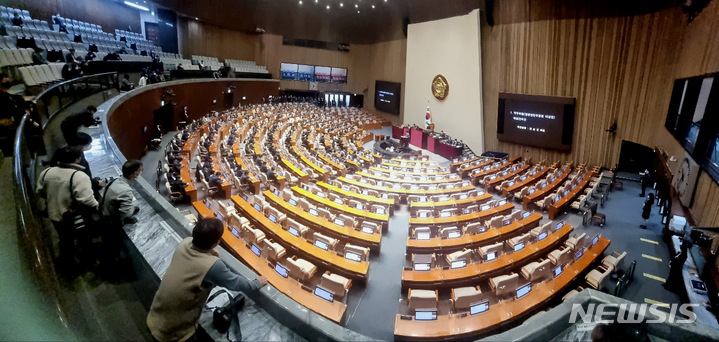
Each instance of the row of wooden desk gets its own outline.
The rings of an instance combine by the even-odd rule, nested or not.
[[[426,218],[410,217],[409,221],[411,227],[422,226],[437,226],[441,225],[446,226],[454,224],[459,224],[483,221],[491,217],[508,214],[514,208],[514,204],[507,202],[505,204],[491,208],[487,210],[458,215],[455,215],[447,217],[428,217]]]
[[[542,166],[542,168],[533,175],[528,176],[525,180],[516,183],[503,189],[502,190],[502,197],[506,197],[516,192],[516,191],[520,191],[522,187],[529,186],[542,178],[548,172],[554,170],[551,168],[546,166]]]
[[[602,255],[610,242],[601,236],[598,242],[586,250],[581,258],[566,266],[559,276],[550,280],[533,286],[530,293],[520,299],[497,303],[490,306],[488,311],[475,315],[461,313],[438,315],[436,320],[424,321],[416,321],[410,315],[410,319],[403,319],[403,314],[396,315],[394,336],[396,340],[424,340],[465,339],[476,338],[506,326],[526,317],[535,312],[544,309],[544,305],[560,294],[592,264]]]
[[[364,220],[370,221],[378,224],[386,229],[388,225],[389,215],[389,208],[387,213],[383,214],[379,214],[364,210],[360,210],[356,208],[342,204],[337,203],[328,199],[316,195],[298,186],[293,186],[292,190],[299,195],[308,199],[313,202],[334,210],[351,216],[359,223]]]
[[[508,225],[498,228],[488,228],[485,232],[478,234],[464,234],[457,238],[451,239],[442,239],[437,237],[426,240],[421,240],[410,238],[407,239],[407,251],[410,253],[449,253],[466,248],[475,248],[501,240],[505,240],[520,234],[527,230],[537,227],[543,215],[537,213],[533,213],[528,217],[515,221]]]
[[[418,202],[414,201],[409,203],[411,211],[422,210],[440,210],[444,209],[453,208],[462,209],[468,206],[476,204],[479,205],[490,200],[492,197],[492,195],[486,192],[478,196],[469,197],[462,199],[451,199],[446,201],[436,202],[432,201],[422,202]]]
[[[573,228],[566,224],[558,230],[549,234],[542,240],[527,245],[520,251],[499,255],[497,259],[488,262],[476,263],[468,263],[466,267],[456,269],[432,268],[428,271],[416,271],[412,269],[404,269],[402,275],[402,288],[431,289],[468,286],[476,285],[480,281],[488,278],[506,273],[511,270],[515,270],[541,256],[545,256],[554,248],[567,239]],[[509,237],[502,234],[500,240],[508,239]]]
[[[550,194],[555,189],[560,186],[563,181],[568,177],[571,172],[571,168],[567,167],[560,175],[556,177],[554,181],[550,183],[547,183],[545,187],[541,189],[537,189],[533,194],[528,194],[523,197],[523,207],[526,211],[528,209],[530,204]]]
[[[456,187],[449,189],[437,189],[433,190],[415,189],[390,188],[364,183],[346,178],[347,177],[338,177],[339,180],[344,183],[357,186],[363,188],[374,190],[381,192],[398,194],[404,198],[408,195],[434,195],[449,194],[472,190],[476,188],[470,184],[466,186]]]
[[[521,157],[517,156],[510,159],[506,159],[497,166],[474,174],[469,174],[473,181],[473,182],[477,183],[481,177],[489,175],[499,171],[511,165],[520,160]]]
[[[496,178],[485,183],[485,191],[493,190],[492,187],[502,183],[503,181],[508,180],[523,172],[528,169],[529,169],[530,165],[525,163],[525,164],[518,167],[514,170],[510,171],[507,171],[507,174],[498,176]]]
[[[579,196],[583,191],[583,190],[591,180],[591,178],[595,176],[595,172],[588,171],[580,182],[573,189],[569,191],[567,195],[562,197],[559,201],[551,204],[548,209],[548,215],[550,220],[552,220],[559,214]]]

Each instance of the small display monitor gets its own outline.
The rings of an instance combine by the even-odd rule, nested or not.
[[[452,212],[447,211],[443,211],[440,213],[440,217],[446,218],[452,216],[451,213]]]
[[[476,303],[470,305],[470,315],[474,315],[485,312],[489,310],[489,302],[488,300],[484,300],[484,301]]]
[[[320,240],[315,240],[314,245],[319,248],[324,250],[328,250],[329,249],[329,245],[324,241]]]
[[[592,241],[591,245],[594,246],[598,241],[600,236],[599,234],[595,236],[592,240]]]
[[[260,256],[261,252],[261,250],[257,245],[253,244],[251,246],[251,250],[256,256]]]
[[[415,320],[420,321],[427,321],[436,320],[437,318],[437,312],[435,311],[415,311]]]
[[[525,296],[529,293],[531,292],[531,283],[529,283],[517,289],[516,293],[517,299],[519,299]]]
[[[288,269],[278,263],[278,264],[275,265],[275,271],[282,276],[282,277],[287,278],[289,274],[288,273]]]
[[[490,209],[490,206],[487,204],[485,204],[480,207],[480,211],[486,211]]]
[[[575,260],[576,260],[580,259],[583,255],[584,251],[584,248],[580,248],[575,254]]]
[[[277,223],[277,217],[273,214],[269,214],[269,220],[273,222],[273,223]]]
[[[382,207],[378,207],[375,209],[375,213],[379,215],[383,215],[385,213],[385,209]]]
[[[550,178],[550,183],[555,181],[556,177],[555,178],[554,176]]]
[[[216,218],[221,221],[224,221],[224,218],[222,214],[218,213],[216,213]]]
[[[546,238],[547,236],[547,232],[542,232],[538,235],[537,240],[540,241]]]
[[[237,238],[240,238],[240,234],[239,230],[235,227],[234,226],[230,228],[231,233]]]
[[[259,212],[263,211],[262,210],[262,208],[260,204],[258,203],[254,203],[254,205],[253,205],[255,210]]]
[[[359,262],[362,260],[360,255],[356,253],[350,251],[346,251],[348,252],[345,252],[345,258],[352,261]]]
[[[557,223],[555,227],[555,230],[561,229],[563,227],[564,223],[565,222],[561,221]]]
[[[333,202],[340,205],[342,205],[345,203],[341,200],[343,199],[337,198],[335,198]]]
[[[247,195],[243,193],[242,196],[243,200],[246,201],[248,200],[248,196]]]
[[[430,269],[430,264],[428,263],[418,263],[414,264],[414,270],[417,271],[429,271]]]
[[[514,181],[511,181],[508,183],[508,187],[510,187],[514,185]]]
[[[426,203],[427,202],[427,198],[424,196],[422,196],[418,198],[418,202],[422,203]]]
[[[526,180],[527,177],[525,176],[521,176],[520,179],[522,181]]]
[[[468,197],[468,195],[466,194],[462,194],[458,197],[462,200],[467,199]]]
[[[503,219],[502,224],[504,226],[510,225],[512,222],[511,218],[506,218],[508,219]]]
[[[455,230],[451,231],[450,231],[447,236],[449,240],[450,239],[458,238],[462,235],[461,234],[459,231]]]
[[[384,194],[381,194],[381,198],[384,199],[388,199],[389,197],[390,196],[386,193],[382,193]]]
[[[451,269],[454,269],[463,268],[467,266],[467,261],[465,260],[456,260],[451,262]]]
[[[335,218],[333,222],[337,225],[342,226],[346,225],[345,224],[344,220],[343,220],[339,218]]]
[[[496,175],[492,175],[491,177],[490,175],[490,180],[493,180],[497,178],[497,176]]]
[[[280,196],[280,194],[279,190],[275,189],[273,189],[273,193],[277,196]]]
[[[301,236],[300,235],[299,231],[296,227],[292,226],[290,226],[288,230],[289,233],[297,237]]]
[[[524,211],[522,214],[522,218],[524,219],[528,218],[531,214],[532,213],[528,211]]]
[[[517,252],[521,250],[525,247],[524,243],[519,243],[515,245],[514,246],[514,251]]]
[[[288,201],[288,203],[289,203],[294,206],[297,206],[297,202],[296,199],[292,198],[291,197]]]
[[[555,278],[559,276],[563,271],[563,269],[562,265],[560,265],[553,269],[553,274]]]
[[[350,187],[347,185],[342,185],[342,190],[346,191],[350,191]]]
[[[567,190],[566,189],[563,193],[563,196],[567,196],[567,195],[569,191]]]
[[[330,292],[318,286],[316,288],[315,286],[314,294],[319,297],[329,302],[333,302],[333,293]]]
[[[533,188],[531,188],[528,193],[531,194],[533,194],[535,191],[535,189]]]
[[[425,211],[420,211],[422,212],[418,212],[418,217],[421,218],[425,218],[429,217],[429,212]]]
[[[355,208],[358,210],[364,210],[364,206],[360,203],[359,202],[355,204]]]
[[[560,200],[560,196],[555,196],[554,202],[559,202]]]
[[[479,226],[477,229],[477,233],[480,234],[478,233],[483,233],[487,231],[487,227],[485,226]]]
[[[374,229],[371,227],[367,226],[363,226],[361,230],[363,233],[368,234],[374,234]]]
[[[308,213],[314,216],[318,216],[319,214],[319,212],[314,208],[310,208],[308,212],[310,212]]]
[[[209,199],[205,199],[204,202],[205,206],[209,209],[211,209],[211,203]]]
[[[411,184],[413,185],[410,185],[410,190],[417,191],[415,190],[419,190],[419,186],[415,184]]]
[[[497,259],[497,252],[491,252],[486,255],[485,256],[485,261],[488,262]]]
[[[419,232],[421,233],[417,233],[417,240],[430,240],[430,233],[428,232]]]
[[[502,172],[502,176],[506,176],[508,174],[508,170],[507,172],[506,170]]]

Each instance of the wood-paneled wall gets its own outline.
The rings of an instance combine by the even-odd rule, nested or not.
[[[113,34],[115,29],[119,29],[128,30],[128,25],[133,32],[142,32],[139,10],[128,7],[121,3],[103,0],[4,0],[0,2],[4,6],[29,10],[31,18],[46,21],[51,25],[51,16],[57,13],[66,18],[74,19],[101,25],[104,31]]]
[[[185,58],[190,59],[192,55],[201,55],[205,56],[216,57],[221,61],[227,59],[248,60],[253,61],[255,57],[256,52],[260,39],[260,35],[256,34],[231,30],[203,22],[193,20],[183,17],[178,17],[178,28],[181,44],[181,53]]]
[[[573,14],[561,13],[563,19],[541,20],[532,17],[532,13],[552,13],[561,0],[508,0],[495,3],[496,26],[490,27],[482,23],[482,69],[485,145],[487,150],[530,156],[537,160],[571,160],[612,167],[618,163],[621,141],[628,140],[652,147],[658,146],[680,159],[685,152],[663,126],[674,79],[719,71],[719,39],[715,33],[719,31],[719,4],[713,1],[690,25],[679,7],[636,16],[592,17],[579,7]],[[496,135],[498,92],[574,97],[577,101],[572,152],[564,153],[499,141]],[[719,187],[706,173],[701,174],[691,210],[697,222],[705,226],[719,226]],[[615,135],[605,131],[616,120],[618,129]]]

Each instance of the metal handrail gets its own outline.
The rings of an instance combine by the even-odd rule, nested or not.
[[[39,94],[32,99],[31,101],[37,110],[38,100],[43,99],[47,94],[51,94],[57,90],[61,89],[63,86],[71,84],[80,83],[84,80],[88,80],[92,78],[97,78],[99,77],[117,75],[117,72],[104,72],[106,73],[101,73],[83,76],[55,84],[48,88],[44,90]],[[67,106],[73,103],[73,101],[64,106],[61,106],[58,111],[47,117],[42,124],[43,130],[52,117]],[[117,83],[117,80],[114,81]]]

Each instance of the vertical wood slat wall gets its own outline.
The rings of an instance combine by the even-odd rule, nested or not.
[[[579,10],[572,16],[562,13],[563,19],[531,21],[533,13],[551,12],[557,1],[507,1],[497,2],[495,16],[497,24],[492,27],[482,25],[483,99],[486,149],[531,157],[536,161],[572,160],[613,167],[618,162],[621,140],[629,140],[653,147],[657,145],[680,159],[685,153],[663,126],[674,79],[719,71],[719,40],[716,35],[719,25],[715,19],[719,14],[717,3],[712,3],[689,25],[678,7],[649,14],[623,17],[591,17]],[[499,92],[575,97],[577,101],[572,152],[565,153],[499,141],[496,134],[498,97]],[[701,226],[719,225],[719,186],[702,172],[691,211]],[[605,131],[615,121],[618,127],[616,135]]]

